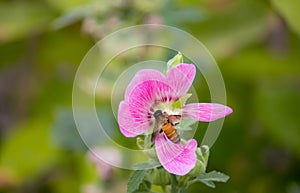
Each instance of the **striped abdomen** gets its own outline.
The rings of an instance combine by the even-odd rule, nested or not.
[[[171,124],[172,123],[167,123],[163,125],[162,128],[163,131],[166,135],[171,142],[172,140],[172,142],[177,144],[180,143],[180,138],[175,129]]]

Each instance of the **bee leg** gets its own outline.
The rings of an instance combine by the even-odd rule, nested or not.
[[[153,132],[155,133],[152,133],[151,142],[154,143],[155,141],[155,137],[157,136],[157,132]]]
[[[164,130],[160,129],[159,133],[162,133],[163,131]]]

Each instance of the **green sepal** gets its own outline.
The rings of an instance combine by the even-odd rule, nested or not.
[[[198,121],[196,120],[185,118],[181,118],[180,122],[176,127],[177,131],[182,132],[187,131],[191,131],[194,129],[191,126]]]
[[[176,101],[172,104],[173,111],[175,109],[181,109],[186,103],[186,101],[193,95],[190,93],[188,93],[184,95],[178,100]]]
[[[157,168],[153,169],[152,174],[152,182],[154,185],[158,185],[162,186],[169,185],[171,184],[170,175],[165,169],[161,167],[162,168]]]
[[[183,63],[183,57],[181,53],[179,51],[177,55],[176,55],[171,59],[167,62],[167,72],[173,67],[177,66],[179,64]]]

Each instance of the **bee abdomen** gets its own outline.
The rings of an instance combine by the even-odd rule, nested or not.
[[[162,128],[162,129],[168,138],[170,140],[174,143],[176,143],[176,144],[180,143],[180,138],[174,127],[169,123],[165,125]]]

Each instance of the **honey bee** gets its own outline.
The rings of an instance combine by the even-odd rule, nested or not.
[[[160,110],[156,110],[153,115],[155,119],[155,127],[152,136],[152,142],[154,142],[155,137],[160,133],[164,132],[164,133],[170,141],[177,144],[180,143],[180,137],[174,127],[174,126],[178,124],[181,118],[181,115],[168,115],[165,111],[164,113]]]

